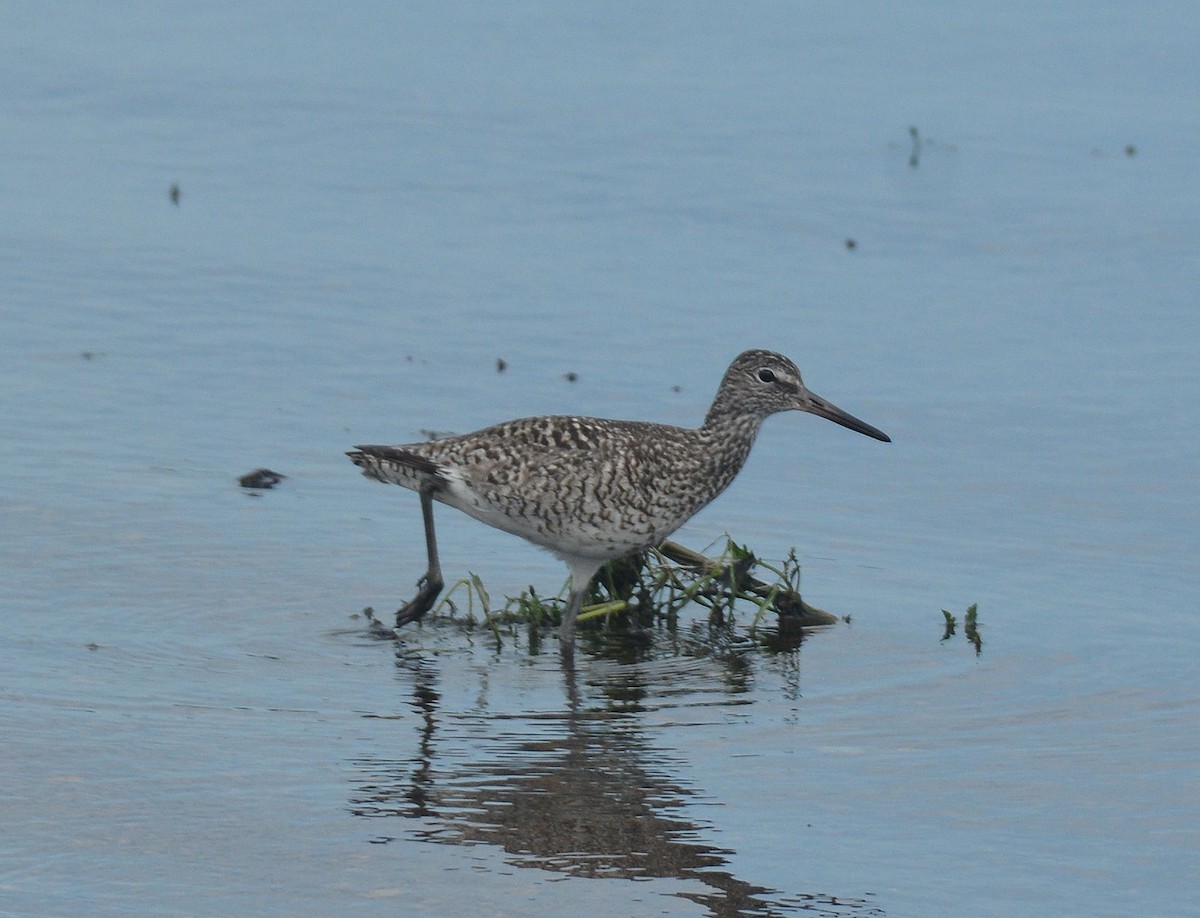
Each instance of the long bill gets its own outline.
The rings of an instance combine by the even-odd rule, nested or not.
[[[800,398],[799,409],[830,420],[851,430],[884,442],[891,442],[890,437],[878,429],[837,407],[830,402],[810,391],[804,390]]]

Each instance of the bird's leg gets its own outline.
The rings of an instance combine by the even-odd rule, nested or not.
[[[567,606],[563,614],[559,631],[560,648],[564,655],[572,655],[574,648],[576,619],[589,585],[589,581],[585,580],[580,584],[576,584],[573,577],[572,587]]]
[[[592,558],[576,557],[566,559],[571,573],[571,589],[567,607],[562,616],[559,634],[560,646],[565,657],[571,655],[574,649],[576,621],[593,578],[602,566],[603,561]]]
[[[421,619],[432,606],[443,587],[444,583],[439,564],[433,514],[433,495],[437,487],[436,483],[431,479],[426,479],[421,482],[419,490],[425,533],[428,564],[427,572],[418,580],[418,593],[396,613],[396,629],[408,623]]]

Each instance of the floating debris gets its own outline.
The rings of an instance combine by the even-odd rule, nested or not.
[[[918,168],[922,144],[917,126],[910,126],[909,132],[912,143],[910,155],[908,162],[909,166],[914,169]]]
[[[260,468],[241,476],[238,480],[240,486],[247,489],[260,490],[270,489],[287,477],[282,474],[266,468]]]
[[[177,182],[170,186],[169,195],[172,204],[177,207],[180,205],[181,193],[181,189]]]
[[[497,358],[496,363],[496,369],[498,373],[502,373],[506,370],[507,366],[507,362],[502,358]]]
[[[578,379],[578,375],[572,371],[564,374],[564,378],[569,382],[576,382]]]

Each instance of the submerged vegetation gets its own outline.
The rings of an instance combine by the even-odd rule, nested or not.
[[[790,628],[798,635],[802,628],[834,624],[838,617],[804,603],[800,595],[800,566],[793,549],[780,564],[760,560],[747,548],[727,539],[719,555],[709,557],[667,540],[656,549],[608,563],[594,579],[577,621],[582,633],[602,631],[645,632],[661,625],[673,630],[681,610],[693,602],[707,609],[710,624],[730,624],[739,610],[751,615],[750,630],[752,637],[770,612],[779,615],[780,630]],[[430,613],[474,626],[482,620],[499,646],[506,635],[528,627],[530,643],[536,643],[538,628],[558,623],[569,596],[567,583],[555,596],[540,596],[533,587],[497,605],[478,576],[471,574],[453,584]],[[389,631],[370,608],[364,611],[374,630]]]

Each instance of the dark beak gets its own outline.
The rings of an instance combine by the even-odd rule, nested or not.
[[[849,429],[884,442],[891,442],[890,438],[883,432],[835,406],[831,403],[809,391],[805,388],[800,395],[798,409],[825,418]]]

